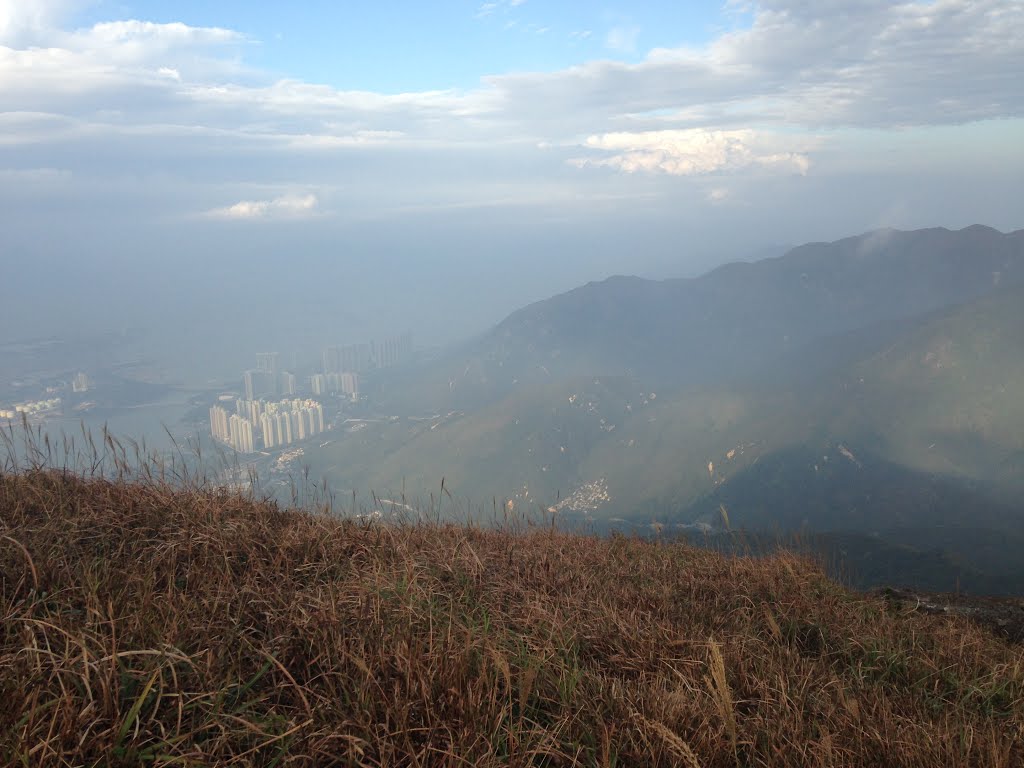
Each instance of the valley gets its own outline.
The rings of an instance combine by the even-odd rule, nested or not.
[[[479,518],[512,511],[540,520],[555,517],[563,526],[603,526],[618,519],[634,530],[721,530],[722,507],[735,529],[789,533],[803,531],[884,540],[896,529],[923,533],[903,547],[962,560],[966,581],[982,565],[977,545],[936,540],[923,532],[958,526],[1018,537],[1024,526],[1024,235],[973,227],[964,230],[874,233],[831,244],[801,246],[774,260],[723,267],[695,280],[654,282],[622,277],[591,285],[516,312],[490,332],[397,379],[374,382],[385,412],[437,413],[431,421],[392,419],[309,453],[310,473],[346,496],[400,498],[431,506],[444,484],[448,514]],[[1008,567],[1002,589],[1024,588],[1020,573]],[[868,568],[854,565],[853,581],[869,585]]]

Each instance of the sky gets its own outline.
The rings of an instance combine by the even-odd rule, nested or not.
[[[834,239],[877,228],[986,224],[1008,231],[1024,225],[1024,3],[1019,0],[678,2],[328,2],[0,0],[0,267],[6,298],[0,311],[0,338],[130,326],[180,328],[189,344],[205,343],[211,364],[274,342],[301,337],[308,346],[413,328],[422,344],[446,341],[479,332],[518,306],[611,274],[685,276],[787,244]]]

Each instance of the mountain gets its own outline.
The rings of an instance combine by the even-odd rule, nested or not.
[[[311,470],[346,491],[374,489],[387,498],[421,498],[441,492],[442,477],[456,507],[472,512],[525,509],[571,521],[589,520],[718,527],[724,506],[734,526],[763,531],[801,530],[884,540],[888,532],[967,526],[987,536],[1024,533],[1024,231],[1005,235],[981,226],[962,231],[879,232],[834,243],[802,246],[777,259],[726,266],[699,279],[655,282],[623,277],[588,286],[519,311],[482,338],[433,362],[414,376],[420,413],[436,413],[425,420],[390,419],[310,454]],[[967,558],[966,572],[984,573],[973,543],[969,552],[920,536],[925,560]],[[410,396],[383,386],[395,405]]]
[[[775,259],[725,265],[699,278],[654,281],[633,277],[612,277],[518,310],[481,338],[449,354],[418,375],[414,384],[389,387],[384,394],[398,407],[421,404],[428,408],[476,408],[530,385],[578,375],[626,375],[656,387],[676,389],[746,375],[782,355],[798,350],[815,340],[877,324],[892,323],[983,296],[999,286],[1024,282],[1024,230],[1006,235],[988,227],[974,226],[957,231],[934,229],[912,231],[882,230],[834,242],[803,245]]]

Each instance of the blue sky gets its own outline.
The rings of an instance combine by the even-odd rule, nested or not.
[[[64,326],[116,327],[126,317],[195,316],[202,339],[218,324],[227,284],[252,304],[279,310],[244,314],[265,333],[304,333],[303,316],[327,330],[340,323],[357,339],[360,326],[419,327],[427,338],[452,338],[482,329],[521,305],[611,274],[690,275],[776,245],[835,239],[873,229],[986,224],[1005,230],[1024,227],[1024,0],[761,0],[757,2],[588,4],[564,2],[410,3],[115,2],[104,0],[0,0],[0,271],[29,285],[0,306],[0,336]]]
[[[244,53],[247,63],[290,77],[346,88],[378,90],[388,92],[475,87],[482,75],[516,71],[546,71],[560,69],[598,57],[638,62],[649,49],[702,44],[721,31],[742,24],[750,15],[715,2],[667,2],[612,5],[541,0],[482,2],[339,2],[265,3],[240,0],[182,0],[178,2],[102,2],[80,9],[73,22],[85,26],[114,18],[135,18],[161,22],[183,22],[192,26],[234,28],[251,40]]]

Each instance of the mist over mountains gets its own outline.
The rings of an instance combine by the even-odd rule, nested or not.
[[[440,482],[469,508],[496,507],[549,511],[565,521],[670,526],[670,530],[721,530],[723,508],[731,525],[753,531],[806,531],[857,538],[847,549],[934,553],[944,567],[991,590],[1024,587],[1006,557],[979,558],[981,538],[1004,553],[1024,530],[1024,279],[1024,230],[1005,234],[979,225],[960,230],[878,231],[840,241],[799,246],[781,257],[721,267],[699,278],[657,281],[621,276],[585,286],[518,310],[487,333],[416,368],[375,382],[386,411],[421,416],[420,420],[394,419],[312,453],[311,470],[338,488],[415,498],[438,492]],[[957,528],[971,530],[972,536],[937,535]]]
[[[833,243],[801,245],[780,258],[725,265],[699,278],[656,281],[622,276],[591,284],[516,311],[451,364],[450,400],[442,403],[456,406],[479,399],[484,401],[510,390],[525,378],[543,380],[578,374],[626,375],[671,387],[718,381],[724,376],[742,374],[823,337],[911,317],[979,297],[999,286],[1024,280],[1024,231],[1006,235],[978,225],[954,233],[941,229],[906,232],[883,230]],[[464,360],[470,367],[459,372],[458,364]]]

